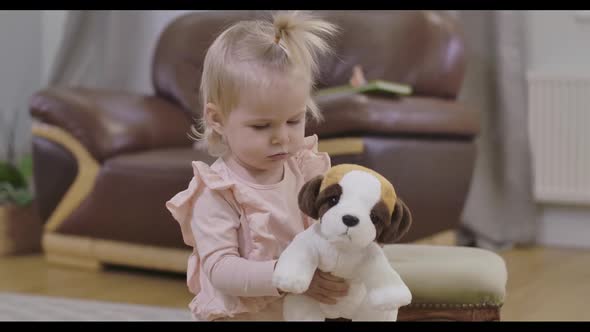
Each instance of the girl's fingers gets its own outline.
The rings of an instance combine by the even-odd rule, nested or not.
[[[333,298],[327,296],[321,293],[313,291],[310,291],[305,294],[311,297],[321,303],[328,304],[336,304],[337,302],[337,300]]]
[[[338,292],[345,292],[347,291],[349,287],[348,283],[344,280],[338,281],[331,280],[320,277],[317,281],[317,285],[320,287],[329,291]]]
[[[335,276],[328,272],[324,272],[320,270],[316,270],[319,272],[317,273],[320,278],[332,281],[339,282],[344,282],[347,280],[336,276]]]
[[[314,292],[323,294],[330,297],[341,297],[347,295],[348,291],[348,285],[344,284],[330,284],[326,285],[320,282],[310,285],[309,290]]]
[[[320,280],[322,281],[319,281],[317,286],[320,288],[324,289],[327,291],[334,292],[338,292],[338,293],[347,291],[349,287],[347,283],[339,283]]]

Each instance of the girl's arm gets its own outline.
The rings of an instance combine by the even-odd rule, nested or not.
[[[204,271],[214,287],[227,295],[252,297],[257,296],[279,296],[277,289],[272,286],[272,276],[276,260],[260,261],[251,261],[240,256],[238,248],[238,230],[240,223],[238,214],[234,211],[229,203],[217,192],[206,189],[194,203],[191,226]]]

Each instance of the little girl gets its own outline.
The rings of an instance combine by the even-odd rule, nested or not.
[[[321,116],[311,97],[317,70],[317,57],[330,49],[324,39],[337,31],[334,25],[303,13],[293,12],[275,15],[274,22],[258,21],[242,21],[228,28],[211,45],[205,57],[200,91],[204,106],[200,130],[192,129],[198,140],[206,145],[210,154],[219,157],[211,166],[197,161],[192,163],[194,175],[187,188],[165,204],[180,225],[185,243],[195,248],[188,261],[187,282],[190,291],[196,295],[189,306],[195,320],[282,320],[282,291],[271,286],[271,278],[278,257],[295,236],[314,222],[299,210],[297,198],[299,191],[305,182],[331,168],[328,155],[317,151],[318,136],[303,137],[308,116],[317,121]],[[317,270],[306,294],[324,303],[335,303],[338,297],[346,294],[348,286],[344,280]]]

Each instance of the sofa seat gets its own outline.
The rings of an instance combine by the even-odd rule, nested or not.
[[[56,228],[55,233],[79,236],[150,246],[173,248],[187,248],[182,239],[179,227],[163,204],[181,190],[185,189],[192,176],[191,160],[200,160],[209,162],[210,157],[199,151],[187,147],[150,150],[145,152],[123,154],[107,160],[101,168],[96,179],[94,188],[77,209]]]

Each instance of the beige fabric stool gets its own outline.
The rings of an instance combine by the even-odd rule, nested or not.
[[[504,260],[496,253],[483,249],[467,247],[405,244],[385,245],[384,250],[393,267],[400,275],[412,292],[413,297],[411,305],[400,308],[398,320],[402,321],[415,320],[489,321],[494,320],[500,320],[500,309],[503,304],[506,293],[507,272]]]

